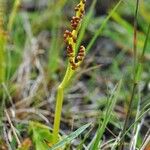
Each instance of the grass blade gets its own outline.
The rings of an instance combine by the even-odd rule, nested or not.
[[[84,125],[78,129],[74,132],[70,134],[70,135],[66,137],[61,141],[56,144],[51,148],[48,150],[57,150],[57,149],[62,147],[66,145],[68,143],[69,143],[77,137],[86,129],[91,125],[91,123],[87,123],[89,124]]]
[[[146,49],[147,46],[150,33],[150,25],[149,23],[148,30],[146,35],[146,39],[145,40],[143,49],[141,59],[143,59]]]
[[[76,149],[79,150],[81,150],[83,146],[83,145],[88,137],[89,137],[90,134],[93,129],[93,127],[85,134],[84,138],[80,143]]]
[[[133,55],[134,53],[133,58],[133,85],[131,94],[131,98],[130,98],[127,110],[127,112],[123,127],[122,133],[123,135],[126,130],[127,130],[128,126],[131,113],[133,103],[134,103],[136,93],[138,84],[138,79],[140,75],[141,71],[141,66],[140,68],[138,64],[137,49],[137,24],[138,12],[139,4],[139,0],[137,0],[136,3],[135,11],[134,20],[134,26],[133,41]],[[125,138],[123,138],[120,143],[119,146],[119,148],[117,149],[122,150],[124,149]]]
[[[89,51],[95,42],[98,37],[98,35],[99,37],[102,32],[108,21],[111,17],[115,11],[116,11],[120,4],[121,4],[122,0],[120,0],[116,5],[111,11],[104,21],[100,27],[95,33],[95,34],[92,39],[89,43],[86,49],[87,53]]]
[[[122,140],[124,137],[136,123],[140,121],[144,116],[145,115],[150,111],[150,107],[149,108],[148,106],[147,110],[146,110],[140,114],[138,118],[134,121],[134,123],[130,125],[128,129],[125,131],[120,140]],[[150,104],[149,102],[149,107],[150,105]]]
[[[144,56],[146,49],[149,36],[150,30],[150,25],[149,23],[148,29],[145,40],[142,53],[141,56],[141,60],[139,61],[143,61],[142,62],[138,64],[138,66],[137,70],[141,70],[136,72],[140,72],[136,74],[137,78],[136,76],[138,82],[139,81],[141,80],[141,76],[143,68],[143,62]],[[133,133],[134,133],[134,137],[131,139],[133,139],[131,143],[131,149],[135,149],[136,147],[136,146],[138,135],[140,128],[140,122],[136,122],[138,123],[135,123]],[[136,121],[138,117],[140,112],[140,107],[139,109],[140,105],[140,101],[141,99],[139,95],[139,101],[137,107],[137,113],[135,118],[135,122]]]
[[[100,141],[101,139],[103,134],[110,119],[112,111],[113,111],[116,101],[117,100],[121,85],[121,81],[120,80],[118,87],[117,85],[117,90],[112,93],[109,99],[106,108],[107,106],[107,109],[104,115],[104,119],[102,124],[103,125],[99,124],[99,128],[98,128],[96,137],[92,144],[91,148],[89,149],[94,150],[100,149],[99,148]],[[115,87],[114,91],[116,89]]]

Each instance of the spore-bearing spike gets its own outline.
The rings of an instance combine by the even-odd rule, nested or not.
[[[80,46],[79,50],[77,54],[77,56],[75,56],[75,49],[74,49],[76,46],[77,37],[76,37],[78,33],[79,27],[80,29],[80,24],[82,20],[83,16],[85,12],[84,9],[86,0],[80,0],[80,2],[75,8],[76,16],[73,16],[70,22],[71,22],[71,26],[73,30],[72,31],[66,30],[64,34],[64,40],[67,45],[67,54],[72,71],[73,70],[74,70],[79,67],[80,64],[83,60],[85,56],[85,48],[84,46]]]

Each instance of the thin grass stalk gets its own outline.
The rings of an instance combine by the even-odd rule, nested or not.
[[[125,122],[123,128],[122,135],[121,136],[124,134],[127,128],[129,119],[130,117],[132,105],[133,102],[136,89],[137,83],[134,83],[132,90],[132,94],[129,102],[127,113],[125,120]],[[123,137],[120,143],[119,150],[123,150],[124,148],[125,137],[124,139]]]
[[[61,49],[61,42],[63,41],[60,41],[59,36],[61,34],[60,25],[62,22],[62,15],[61,11],[62,12],[65,5],[67,1],[68,0],[59,0],[52,2],[51,12],[53,12],[53,15],[51,17],[51,26],[52,24],[51,35],[52,35],[50,47],[48,57],[49,55],[48,63],[49,71],[51,75],[52,77],[52,75],[56,70],[58,66],[59,53],[59,49]]]
[[[15,0],[14,5],[13,3],[13,7],[9,16],[8,22],[7,25],[7,30],[10,36],[13,26],[14,22],[16,18],[17,13],[21,2],[20,0]],[[12,63],[11,62],[11,53],[9,50],[7,53],[7,65],[8,63],[7,68],[7,73],[6,80],[9,80],[11,72]]]
[[[135,124],[133,129],[132,136],[132,140],[130,145],[130,149],[132,150],[136,149],[137,139],[138,139],[138,135],[140,128],[140,126],[141,122],[137,122],[139,123]],[[140,91],[138,86],[138,100],[136,113],[135,120],[136,121],[140,113],[140,106],[141,100],[141,96]]]
[[[5,5],[4,0],[0,0],[0,92],[2,92],[2,100],[0,102],[0,124],[2,124],[2,118],[4,114],[4,109],[6,97],[4,88],[3,87],[4,82],[5,84],[6,72],[6,54],[5,50],[6,42],[6,32],[4,30],[4,9]],[[2,132],[2,128],[0,128],[0,132]]]
[[[83,146],[83,145],[87,139],[90,135],[90,134],[92,131],[94,127],[94,125],[85,135],[82,141],[81,141],[76,149],[79,150],[81,150]]]
[[[0,83],[1,85],[4,81],[5,82],[6,67],[5,56],[5,52],[6,38],[6,34],[4,30],[4,6],[5,8],[4,1],[2,0],[0,0]]]
[[[124,133],[124,134],[121,135],[121,137],[118,137],[116,142],[113,144],[117,144],[118,145],[117,143],[119,143],[119,141],[123,140],[124,136],[130,131],[132,127],[134,127],[135,124],[141,120],[144,116],[146,114],[150,111],[150,108],[148,104],[146,107],[144,107],[145,112],[144,110],[144,112],[140,113],[140,114],[136,120],[130,125]],[[115,145],[112,147],[112,150],[114,150],[119,149],[115,147]],[[146,108],[148,109],[146,110],[145,110]],[[140,148],[140,150],[141,150],[141,149]]]
[[[5,2],[4,0],[0,0],[0,92],[2,92],[2,100],[0,102],[0,124],[2,124],[2,118],[4,114],[3,114],[6,96],[4,92],[3,85],[5,81],[6,71],[6,61],[5,54],[6,38],[6,32],[4,30],[4,14]],[[0,134],[2,131],[2,127],[0,127]]]
[[[119,83],[114,89],[111,95],[110,94],[110,98],[108,98],[108,101],[106,107],[107,108],[105,113],[104,115],[104,119],[102,123],[103,124],[99,123],[99,126],[97,130],[96,134],[94,138],[94,140],[91,145],[90,148],[90,150],[98,150],[101,143],[101,139],[106,128],[109,121],[110,121],[111,115],[112,113],[118,97],[118,95],[121,87],[122,79]]]
[[[114,12],[115,12],[122,2],[124,0],[120,0],[110,12],[109,14],[105,19],[98,30],[95,32],[95,34],[87,46],[86,51],[87,52],[91,49],[96,40],[101,34],[106,25],[108,21],[112,16]]]
[[[150,33],[150,24],[149,22],[148,29],[146,35],[146,39],[145,40],[143,49],[141,57],[141,63],[143,63],[144,56],[148,42],[149,37]]]
[[[139,73],[137,80],[138,81],[142,80],[141,79],[141,75],[143,70],[144,56],[146,49],[147,45],[150,32],[150,25],[149,23],[148,29],[147,31],[145,40],[142,53],[141,54],[140,61],[139,59],[138,69],[137,69]],[[135,124],[133,134],[135,134],[134,138],[131,143],[131,148],[129,149],[134,149],[132,150],[136,149],[136,146],[138,135],[140,128],[141,123],[137,124]],[[139,92],[139,99],[137,109],[137,114],[135,120],[137,120],[137,119],[140,114],[140,104],[141,100],[140,91]]]
[[[134,19],[134,30],[133,45],[134,59],[134,63],[133,67],[134,71],[133,76],[133,85],[132,92],[128,107],[127,114],[125,120],[124,127],[123,125],[123,130],[121,136],[124,135],[124,134],[126,131],[128,124],[132,108],[132,105],[133,103],[136,90],[136,88],[140,79],[141,73],[141,64],[138,62],[141,60],[138,60],[137,51],[137,18],[138,14],[139,0],[137,0],[136,3],[136,7]],[[124,148],[125,137],[124,136],[120,142],[119,149],[119,150],[123,150]],[[144,46],[143,51],[141,57],[143,58],[145,51],[146,47],[144,43]],[[147,36],[146,39],[145,43],[148,43],[146,42],[147,40]]]
[[[57,143],[52,146],[49,150],[62,150],[63,148],[61,147],[65,147],[68,143],[72,143],[70,142],[75,139],[77,137],[85,130],[93,124],[89,123],[87,124],[86,124],[79,128],[78,129],[67,136],[65,137]],[[64,149],[66,150],[66,148]]]
[[[137,0],[136,5],[136,7],[134,19],[134,31],[133,44],[133,48],[134,56],[133,54],[134,58],[134,77],[136,77],[136,70],[138,58],[137,55],[137,20],[138,14],[139,0]]]
[[[17,12],[21,2],[19,1],[21,0],[15,0],[13,8],[9,17],[8,26],[7,24],[7,29],[9,33],[12,31],[13,24],[16,16],[17,14]]]
[[[136,118],[138,119],[134,121],[133,124],[132,124],[129,126],[121,137],[120,139],[123,140],[124,136],[131,130],[131,127],[132,129],[134,125],[143,118],[145,114],[147,114],[150,110],[150,105],[149,105],[145,107],[146,110],[145,111],[141,113],[140,114],[138,118]],[[146,108],[147,108],[148,109],[146,109]]]

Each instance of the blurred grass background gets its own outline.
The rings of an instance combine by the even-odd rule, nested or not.
[[[29,141],[29,146],[33,145],[33,140],[28,132],[28,122],[32,120],[40,122],[52,128],[53,123],[56,89],[59,83],[62,79],[67,65],[66,48],[63,39],[63,34],[65,30],[70,28],[70,20],[74,13],[74,7],[78,2],[78,0],[71,1],[63,0],[22,0],[17,7],[15,17],[14,16],[12,27],[8,27],[9,18],[14,8],[15,0],[7,0],[5,8],[4,23],[4,30],[8,30],[8,38],[5,47],[5,60],[6,70],[5,81],[0,86],[1,112],[4,114],[1,117],[1,142],[5,149],[9,147],[15,150],[18,144],[11,127],[7,117],[3,112],[4,108],[8,113],[15,128],[16,128],[18,137],[22,143]],[[128,105],[131,96],[131,92],[133,81],[133,40],[135,4],[135,0],[124,0],[104,26],[103,30],[87,53],[84,62],[75,75],[71,85],[67,90],[65,94],[65,98],[62,115],[61,134],[68,134],[77,129],[86,123],[93,122],[94,126],[88,137],[84,140],[84,148],[91,141],[96,134],[97,129],[99,129],[98,125],[102,125],[106,128],[100,129],[103,134],[100,138],[101,140],[101,149],[110,149],[119,136],[127,113]],[[147,46],[145,52],[143,69],[140,81],[134,98],[129,125],[134,123],[136,115],[144,114],[136,124],[138,126],[135,146],[140,149],[148,138],[150,122],[149,118],[150,90],[150,38],[148,38]],[[116,5],[118,1],[105,0],[97,1],[95,6],[91,7],[92,1],[87,1],[86,14],[83,25],[86,26],[83,37],[80,42],[87,47],[91,40],[97,32],[112,9]],[[141,0],[139,6],[137,25],[137,48],[138,58],[141,55],[150,21],[150,0]],[[111,96],[113,91],[121,79],[122,83],[118,93],[116,103],[110,104]],[[131,139],[136,137],[131,128],[126,137],[126,150],[132,145]],[[77,146],[82,140],[85,134],[84,132],[79,138],[74,141],[70,148],[77,148]],[[109,105],[112,105],[111,117],[107,110]],[[109,121],[104,123],[105,116],[109,116]],[[86,24],[86,17],[89,17],[89,23]],[[0,62],[4,58],[0,58]]]

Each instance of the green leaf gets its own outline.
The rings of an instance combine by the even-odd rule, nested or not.
[[[109,37],[125,50],[130,50],[132,52],[131,50],[133,45],[133,33],[134,29],[132,25],[123,18],[119,13],[115,12],[112,15],[112,19],[115,21],[110,21],[108,26],[106,30],[102,34],[108,37]],[[141,54],[142,51],[142,56],[145,51],[147,56],[148,54],[148,58],[150,52],[148,48],[150,45],[149,35],[149,31],[150,29],[148,29],[146,36],[146,42],[144,42],[145,40],[145,34],[144,34],[141,32],[137,31],[138,36],[137,45],[137,50],[138,54]],[[145,50],[142,50],[143,49]]]
[[[74,132],[69,135],[59,142],[49,149],[50,150],[57,150],[57,149],[62,147],[66,145],[68,143],[69,143],[77,137],[86,129],[92,124],[90,123],[85,125],[84,125],[78,129]]]
[[[103,30],[107,24],[108,21],[117,9],[121,3],[123,1],[121,0],[116,4],[116,5],[110,12],[109,14],[99,28],[95,33],[93,37],[89,43],[86,49],[87,52],[91,49],[96,40],[101,34]]]
[[[31,134],[33,142],[34,142],[35,150],[47,150],[52,143],[52,133],[51,133],[49,128],[46,126],[37,122],[30,122],[29,125],[29,133]]]

